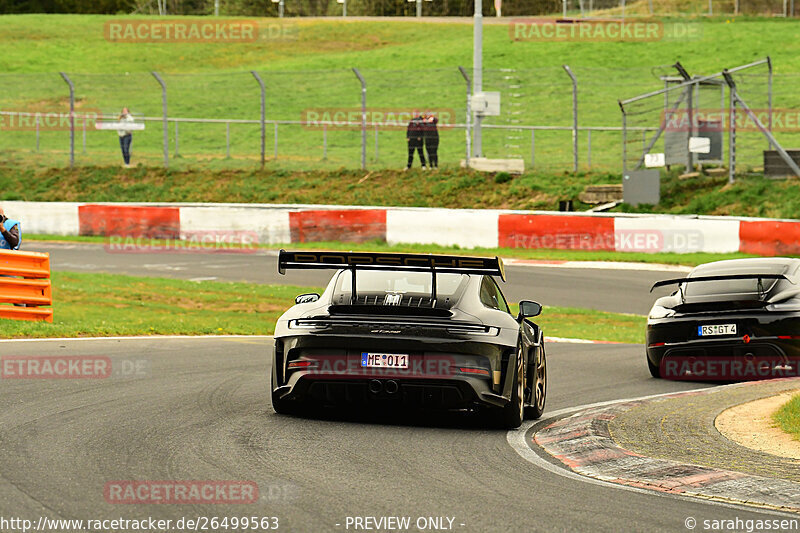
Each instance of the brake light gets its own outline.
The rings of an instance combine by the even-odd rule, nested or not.
[[[316,361],[311,361],[301,360],[299,361],[293,361],[288,363],[287,368],[290,369],[306,368],[318,366]]]
[[[800,335],[779,335],[778,338],[779,339],[785,340],[800,339]]]
[[[467,373],[483,375],[483,376],[488,377],[490,376],[490,372],[484,368],[464,367],[459,367],[459,371],[463,373]]]
[[[647,346],[649,347],[658,347],[663,346],[667,343],[663,342],[655,342],[657,343],[652,343]]]

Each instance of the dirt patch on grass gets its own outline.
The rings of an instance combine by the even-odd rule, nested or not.
[[[739,405],[723,411],[715,420],[715,425],[720,433],[727,438],[743,446],[774,455],[800,460],[800,442],[776,426],[772,416],[779,408],[792,399],[800,390],[794,389],[780,394]]]

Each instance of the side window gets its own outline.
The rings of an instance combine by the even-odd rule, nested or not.
[[[487,276],[485,276],[482,281],[480,292],[480,299],[484,306],[491,308],[500,309],[493,297],[493,288],[491,283],[491,279]]]
[[[511,312],[506,300],[499,287],[494,279],[490,278],[495,290],[498,303],[498,308],[503,311],[504,311],[510,314]]]
[[[488,307],[510,313],[507,303],[495,281],[490,276],[485,276],[482,281],[480,293],[480,299],[483,304]]]

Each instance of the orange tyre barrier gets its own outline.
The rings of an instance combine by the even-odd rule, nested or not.
[[[52,306],[52,295],[51,288],[49,254],[43,253],[0,250],[0,319],[24,320],[53,322],[53,308],[41,308],[36,306]],[[10,304],[25,304],[25,307],[15,306]]]

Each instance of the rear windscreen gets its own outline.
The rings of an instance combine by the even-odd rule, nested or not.
[[[423,272],[371,271],[358,270],[356,274],[356,293],[360,303],[364,303],[380,305],[388,303],[395,305],[405,305],[430,302],[432,291],[432,274]],[[464,274],[438,273],[436,277],[436,301],[441,303],[449,300],[450,304],[454,303],[463,287],[467,283],[469,276]],[[352,287],[352,274],[348,271],[342,271],[339,275],[334,290],[334,303],[348,303],[351,297]]]

